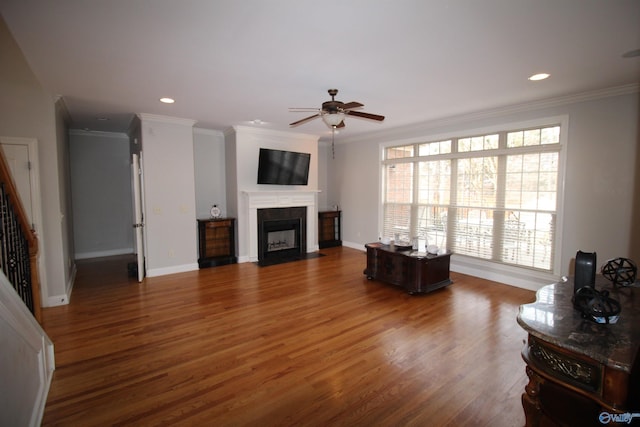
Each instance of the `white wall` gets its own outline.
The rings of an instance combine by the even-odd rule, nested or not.
[[[75,267],[72,257],[73,243],[71,227],[71,213],[68,209],[68,171],[64,169],[67,165],[66,130],[64,107],[52,94],[46,92],[36,79],[2,19],[0,19],[0,87],[0,136],[35,138],[38,142],[38,156],[40,164],[41,215],[43,219],[42,229],[38,234],[42,269],[40,273],[43,306],[68,303]]]
[[[343,239],[346,245],[361,248],[364,243],[377,240],[380,228],[381,208],[380,199],[379,156],[380,144],[419,137],[429,140],[431,135],[459,135],[471,130],[564,115],[568,116],[568,135],[566,179],[564,185],[564,217],[561,238],[560,275],[573,274],[573,260],[577,250],[597,251],[599,265],[611,257],[629,257],[635,240],[631,233],[633,222],[640,218],[633,218],[633,207],[638,189],[635,176],[638,141],[639,96],[636,85],[603,92],[563,98],[433,122],[341,141],[336,148],[336,160],[330,173],[329,198],[336,194],[343,213]],[[486,263],[467,270],[482,277],[530,288],[542,286],[547,283],[533,276],[518,277],[519,272],[497,273]],[[453,255],[452,266],[457,263]]]
[[[210,208],[215,204],[220,208],[223,216],[227,216],[226,189],[225,162],[225,147],[224,134],[221,132],[195,128],[193,132],[194,158],[195,180],[196,208],[196,214],[198,218],[208,218],[210,215]]]
[[[236,203],[236,207],[229,207],[230,211],[235,212],[237,216],[238,255],[239,259],[249,259],[249,240],[248,207],[243,205],[245,198],[242,192],[276,190],[280,191],[311,190],[318,190],[318,136],[304,134],[241,126],[235,126],[232,131],[227,132],[226,139],[227,166],[231,172],[227,172],[228,200]],[[311,153],[308,186],[257,185],[257,177],[259,153],[259,148],[265,148]],[[229,198],[230,187],[235,189],[235,194]]]
[[[144,114],[140,114],[141,123],[145,205],[145,227],[147,276],[155,276],[197,269],[197,244],[193,128],[194,121]]]
[[[75,255],[76,259],[90,258],[133,253],[133,225],[131,178],[131,162],[128,136],[124,134],[71,130],[70,135],[70,159]]]

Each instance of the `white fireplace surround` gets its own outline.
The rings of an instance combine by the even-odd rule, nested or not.
[[[248,261],[253,262],[258,261],[258,239],[257,210],[262,209],[288,207],[307,207],[307,216],[306,220],[307,234],[307,253],[315,252],[319,250],[317,238],[317,196],[320,190],[286,190],[282,191],[242,191],[245,198],[245,206],[247,218],[248,234]]]

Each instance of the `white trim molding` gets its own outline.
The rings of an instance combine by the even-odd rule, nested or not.
[[[317,196],[319,190],[294,190],[290,191],[241,191],[245,197],[246,215],[249,232],[248,237],[248,259],[242,256],[239,262],[254,262],[258,261],[258,241],[257,210],[260,209],[284,207],[307,207],[307,218],[306,222],[307,232],[307,253],[318,251],[317,230]]]
[[[4,274],[0,272],[0,334],[3,349],[0,353],[0,376],[4,393],[0,405],[0,425],[13,426],[40,426],[42,419],[47,397],[55,368],[54,349],[52,341],[23,303]]]
[[[167,275],[172,274],[188,272],[200,269],[197,263],[188,264],[166,267],[162,268],[148,269],[146,273],[146,277],[154,277]]]

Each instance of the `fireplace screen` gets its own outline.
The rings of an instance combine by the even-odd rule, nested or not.
[[[292,230],[273,231],[267,233],[267,250],[268,252],[284,250],[293,249],[298,247],[296,240],[296,231],[292,229]]]

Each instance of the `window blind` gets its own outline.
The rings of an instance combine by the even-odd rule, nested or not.
[[[553,270],[553,260],[559,187],[560,125],[552,125],[528,129],[519,129],[481,135],[468,136],[385,148],[383,152],[383,237],[410,241],[415,238],[428,244],[435,244],[459,254],[509,264],[549,271]]]

